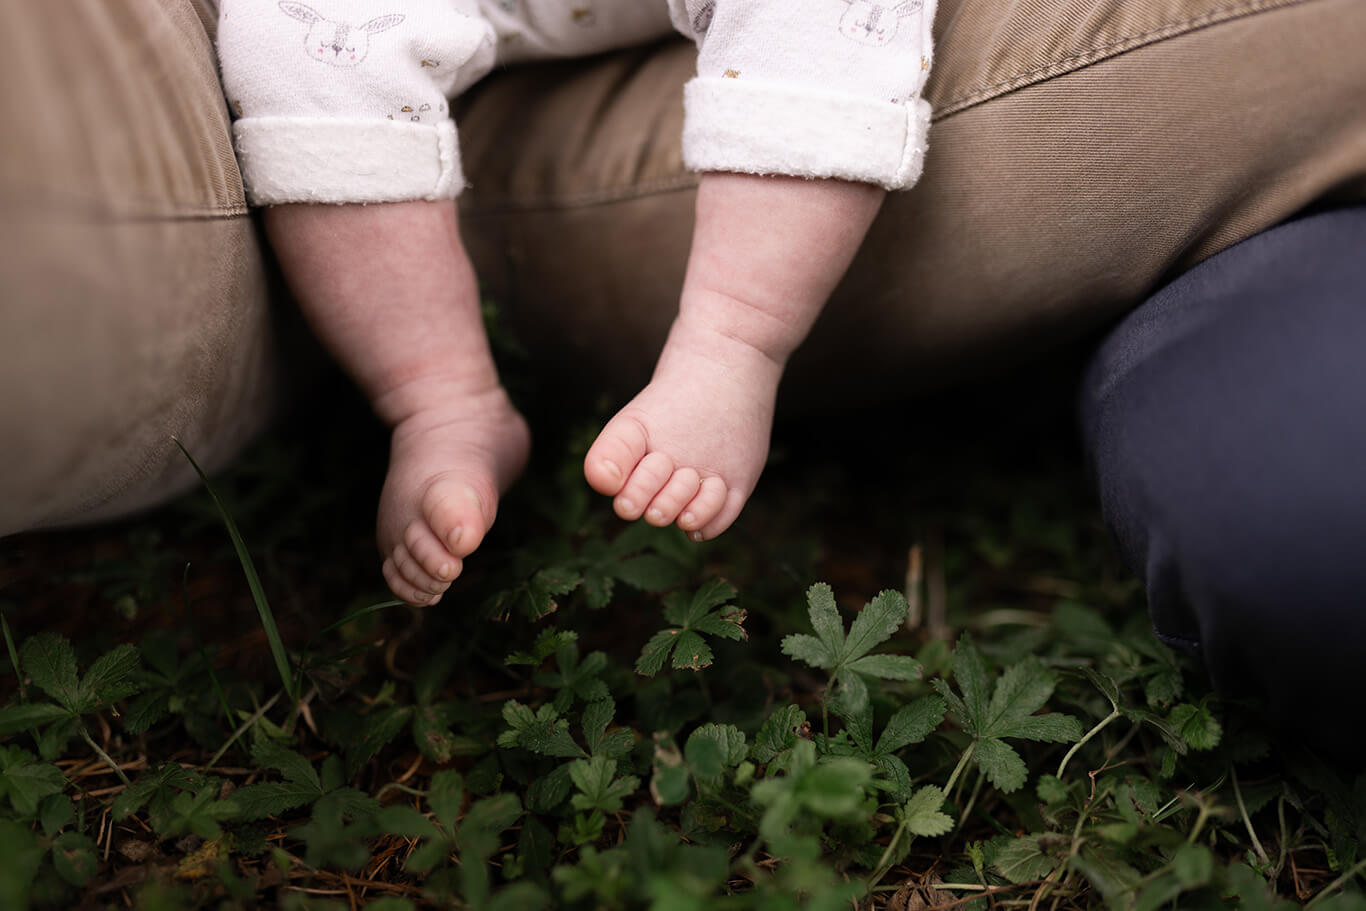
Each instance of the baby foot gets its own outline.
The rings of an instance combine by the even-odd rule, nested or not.
[[[446,400],[438,407],[418,411],[396,424],[392,437],[390,462],[380,501],[377,538],[384,559],[382,573],[396,597],[415,605],[434,605],[462,570],[463,559],[476,549],[495,519],[498,496],[508,488],[525,466],[530,442],[528,427],[500,387],[484,395]]]
[[[666,346],[651,382],[607,424],[585,457],[585,477],[595,491],[613,497],[616,514],[627,521],[644,517],[649,524],[662,527],[676,522],[695,542],[714,538],[731,526],[752,492],[767,458],[780,366],[754,348],[720,334],[703,333],[690,339],[676,329]]]

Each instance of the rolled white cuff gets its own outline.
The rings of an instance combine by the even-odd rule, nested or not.
[[[917,97],[903,102],[879,101],[848,94],[822,93],[805,87],[723,78],[695,78],[685,88],[684,160],[689,169],[841,179],[876,184],[891,191],[914,185],[922,172],[931,112],[929,103]]]
[[[455,124],[448,119],[430,125],[387,121],[283,117],[279,118],[249,118],[237,121],[233,128],[237,156],[251,204],[259,206],[286,203],[356,203],[454,199],[464,187]]]

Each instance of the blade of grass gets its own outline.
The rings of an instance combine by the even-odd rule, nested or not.
[[[311,636],[307,642],[306,647],[310,647],[315,640],[360,618],[392,607],[402,606],[406,603],[398,600],[391,600],[378,603],[359,609],[329,625]]]
[[[16,677],[20,699],[20,703],[27,702],[27,697],[23,675],[20,669],[20,663],[15,643],[6,618],[4,617],[3,610],[0,610],[0,627],[2,631]]]
[[[211,498],[228,532],[244,572],[284,688],[292,704],[297,704],[297,692],[293,676],[290,671],[289,660],[271,609],[244,541],[234,521],[204,473],[184,446],[177,438],[171,439],[189,461]]]

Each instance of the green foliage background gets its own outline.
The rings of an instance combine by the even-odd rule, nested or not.
[[[496,530],[442,606],[421,613],[383,600],[366,541],[377,464],[350,459],[372,442],[311,428],[308,446],[291,437],[265,444],[215,484],[221,503],[201,493],[144,521],[91,533],[23,539],[0,566],[9,665],[0,717],[0,907],[297,908],[914,908],[1361,908],[1366,780],[1271,744],[1253,714],[1212,698],[1198,673],[1151,636],[1137,586],[1117,565],[1070,457],[1027,458],[1014,476],[986,457],[956,455],[912,478],[897,450],[862,475],[837,469],[864,450],[837,439],[823,456],[777,457],[745,521],[718,543],[698,548],[675,532],[618,523],[579,480],[584,434],[566,436],[505,506]],[[240,553],[225,532],[221,507],[240,527]]]

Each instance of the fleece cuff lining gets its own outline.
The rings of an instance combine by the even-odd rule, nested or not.
[[[923,99],[913,98],[904,102],[878,101],[854,95],[818,92],[777,83],[747,82],[739,79],[695,78],[685,88],[684,160],[690,169],[840,179],[877,184],[888,190],[908,188],[917,181],[923,168],[931,108]]]
[[[260,206],[287,203],[356,203],[454,199],[464,186],[455,125],[448,119],[432,125],[386,121],[291,117],[287,118],[250,118],[237,121],[233,128],[237,156],[251,204]]]

